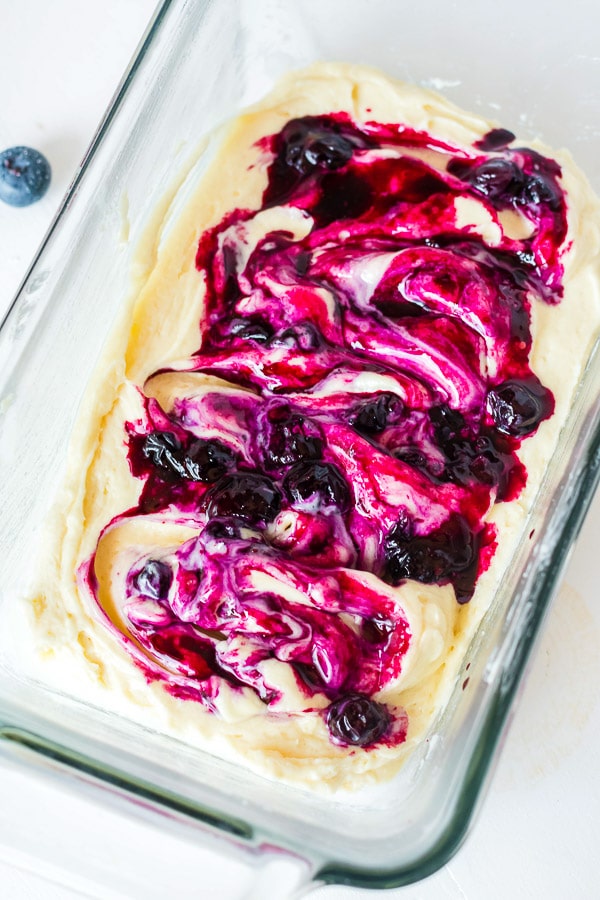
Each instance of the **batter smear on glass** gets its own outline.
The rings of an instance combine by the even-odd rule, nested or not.
[[[245,169],[262,180],[251,205],[233,203],[196,236],[193,273],[203,294],[202,315],[186,330],[188,353],[163,360],[135,384],[137,407],[119,423],[120,441],[137,500],[103,523],[95,549],[79,567],[79,586],[95,598],[96,614],[150,683],[235,731],[256,720],[272,755],[293,755],[290,745],[307,747],[297,755],[338,758],[384,750],[386,762],[429,721],[443,692],[444,670],[469,620],[468,609],[498,552],[497,508],[521,502],[530,477],[523,449],[555,412],[555,393],[535,372],[531,362],[534,307],[552,312],[563,300],[564,262],[569,249],[569,205],[558,161],[520,144],[507,129],[479,130],[467,143],[406,122],[334,107],[321,114],[294,115],[250,142],[255,161]],[[296,735],[284,751],[276,741],[293,722]],[[177,317],[176,298],[167,315]]]

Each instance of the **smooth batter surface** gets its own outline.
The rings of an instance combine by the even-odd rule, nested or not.
[[[467,647],[524,532],[528,515],[599,325],[597,204],[567,155],[523,147],[511,134],[455,109],[437,96],[358,67],[323,65],[285,80],[265,102],[233,122],[210,172],[151,234],[140,254],[142,276],[130,318],[107,352],[111,362],[92,387],[76,434],[68,488],[34,610],[48,679],[104,707],[282,778],[311,784],[358,785],[357,775],[392,771],[427,730],[452,688]]]

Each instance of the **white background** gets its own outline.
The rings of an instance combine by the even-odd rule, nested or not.
[[[550,614],[488,796],[468,841],[446,868],[423,883],[381,895],[402,900],[460,898],[475,900],[592,898],[600,896],[600,864],[598,857],[600,814],[600,616],[595,565],[600,524],[600,502],[597,497],[576,548],[562,588]],[[46,153],[53,167],[53,183],[47,196],[37,205],[19,211],[0,204],[0,314],[9,304],[153,11],[153,0],[105,0],[95,3],[72,0],[0,0],[0,150],[16,144],[28,144]],[[194,836],[184,837],[95,804],[91,799],[7,766],[0,766],[0,897],[15,900],[51,900],[81,896],[133,898],[175,897],[226,900],[245,896],[251,874],[244,864]],[[315,900],[363,900],[376,894],[337,886],[315,890]],[[118,891],[98,881],[96,872],[107,869]],[[255,895],[266,900],[277,895],[276,882]]]

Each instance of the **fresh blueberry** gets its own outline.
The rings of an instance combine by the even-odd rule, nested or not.
[[[213,483],[223,476],[234,463],[234,457],[231,451],[220,442],[201,439],[192,440],[186,447],[173,432],[155,431],[146,436],[142,450],[143,454],[162,474],[172,477],[207,483]]]
[[[349,509],[351,502],[351,496],[347,483],[339,469],[334,464],[323,462],[303,461],[296,464],[288,471],[283,480],[283,489],[291,503],[300,508],[307,506],[311,506],[316,503],[319,509],[334,508],[343,513]]]
[[[242,473],[238,472],[224,477],[210,490],[206,497],[206,512],[209,517],[231,517],[245,520],[252,523],[266,523],[274,520],[281,508],[281,494],[272,480],[266,476],[254,473]]]
[[[43,197],[49,187],[51,176],[51,169],[47,160],[40,152],[25,146],[17,146],[6,150],[0,153],[0,199],[10,205],[17,207],[25,207],[37,201]]]
[[[261,453],[264,465],[270,471],[277,472],[282,468],[307,459],[317,459],[321,457],[324,443],[320,430],[316,424],[309,419],[292,411],[287,404],[273,405],[268,412],[265,425],[260,434]]]
[[[351,693],[341,697],[330,705],[327,711],[326,720],[330,734],[336,743],[354,746],[367,747],[375,743],[384,736],[391,723],[391,715],[386,706],[361,693]]]
[[[351,423],[356,430],[365,434],[380,434],[386,427],[391,410],[396,411],[401,402],[397,396],[391,393],[382,393],[371,399],[358,405],[351,413]]]
[[[291,120],[284,128],[281,134],[284,150],[284,159],[286,165],[304,175],[316,169],[326,169],[333,170],[342,167],[351,159],[353,151],[353,144],[346,138],[320,123],[318,119],[308,118]]]
[[[534,431],[542,420],[548,417],[552,411],[553,405],[553,399],[551,393],[536,380],[530,379],[527,384],[517,380],[509,380],[489,391],[487,397],[487,408],[498,430],[503,433],[517,437],[522,437]]]
[[[167,595],[171,585],[173,575],[169,565],[159,560],[149,559],[134,579],[135,588],[144,596],[157,600],[164,599]]]

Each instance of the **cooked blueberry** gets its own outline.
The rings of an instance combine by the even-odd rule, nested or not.
[[[322,178],[320,199],[312,209],[312,215],[319,227],[324,227],[336,221],[344,219],[358,219],[370,209],[375,199],[375,194],[367,179],[349,170],[348,172],[330,172]]]
[[[244,340],[251,340],[257,343],[265,343],[270,340],[273,334],[273,330],[269,324],[261,319],[254,317],[236,318],[231,321],[229,331],[233,335]]]
[[[452,409],[445,404],[430,408],[429,416],[434,428],[434,433],[439,444],[443,447],[447,442],[455,439],[463,433],[466,424],[464,418],[460,412]]]
[[[425,455],[415,447],[409,446],[396,449],[393,454],[395,458],[405,463],[413,468],[424,471],[428,471],[428,461]]]
[[[472,534],[467,522],[460,514],[454,512],[440,528],[423,535],[415,535],[413,523],[403,515],[388,534],[385,541],[385,578],[394,585],[406,578],[429,584],[449,582],[458,574],[472,569],[478,560]]]
[[[183,457],[183,462],[187,475],[191,480],[209,483],[215,482],[225,474],[232,466],[235,460],[232,451],[219,442],[202,439],[196,439],[189,444]]]
[[[550,181],[539,175],[532,175],[526,179],[519,196],[519,202],[526,204],[539,205],[543,203],[548,205],[551,209],[556,211],[560,208],[561,200],[561,194],[559,189]]]
[[[507,381],[489,391],[487,397],[487,408],[498,430],[511,436],[522,437],[534,431],[542,420],[548,417],[552,411],[553,405],[553,399],[551,393],[536,380],[530,379],[527,384],[521,381],[513,380]]]
[[[309,251],[300,251],[295,258],[295,266],[297,274],[301,276],[301,277],[307,275],[312,261],[312,253]]]
[[[238,472],[224,477],[208,492],[206,499],[206,512],[209,517],[216,516],[239,518],[254,523],[264,523],[272,521],[281,510],[281,494],[272,480],[264,475]]]
[[[391,393],[383,393],[353,408],[350,422],[357,431],[367,434],[379,434],[385,429],[391,411],[399,406],[401,402],[397,396]]]
[[[143,455],[157,468],[166,473],[185,478],[185,469],[180,459],[182,448],[182,443],[174,433],[163,431],[154,431],[147,435],[142,446]]]
[[[150,460],[155,467],[168,476],[208,483],[214,482],[221,478],[234,463],[234,454],[220,442],[201,439],[192,440],[186,448],[176,435],[171,432],[155,431],[146,436],[142,449],[145,457]]]
[[[347,745],[366,747],[375,743],[384,736],[391,723],[391,716],[387,707],[364,694],[356,693],[351,693],[341,697],[330,705],[327,711],[326,718],[327,726],[332,737],[335,741]]]
[[[272,340],[272,344],[276,346],[284,346],[290,348],[306,351],[316,350],[322,343],[321,335],[318,329],[311,322],[301,322],[287,328],[275,336]]]
[[[500,199],[509,200],[515,197],[520,191],[524,183],[525,177],[521,169],[513,161],[498,157],[486,160],[476,165],[460,160],[452,160],[448,166],[449,172],[470,185],[479,192],[492,199]]]
[[[135,588],[143,595],[150,598],[158,600],[166,597],[170,588],[173,577],[171,567],[167,564],[159,560],[149,559],[134,579]]]
[[[204,529],[203,535],[220,540],[224,540],[239,539],[240,535],[240,527],[238,522],[225,519],[219,519],[215,518],[208,522]]]
[[[10,205],[17,207],[25,207],[37,201],[43,197],[49,187],[51,176],[51,168],[46,158],[40,152],[25,146],[16,146],[3,151],[0,155],[0,199]]]
[[[316,504],[317,508],[328,508],[335,507],[342,513],[347,511],[350,507],[351,497],[348,486],[341,472],[333,463],[304,461],[296,464],[289,470],[283,480],[283,488],[286,495],[293,504],[300,507]]]
[[[291,410],[289,406],[283,404],[271,407],[266,417],[265,425],[260,435],[261,453],[265,467],[271,471],[279,471],[281,468],[306,459],[320,459],[324,444],[319,427],[309,419]]]
[[[352,157],[353,145],[349,140],[334,131],[319,125],[313,118],[291,120],[284,128],[281,135],[284,148],[284,158],[286,165],[304,174],[316,169],[336,169],[345,165]]]
[[[394,630],[393,623],[381,616],[376,616],[370,619],[365,619],[362,626],[361,632],[362,638],[372,644],[380,644],[386,642]]]
[[[489,131],[480,141],[476,142],[475,146],[480,149],[487,152],[503,149],[510,143],[515,140],[515,134],[508,130],[503,128],[496,128]]]

